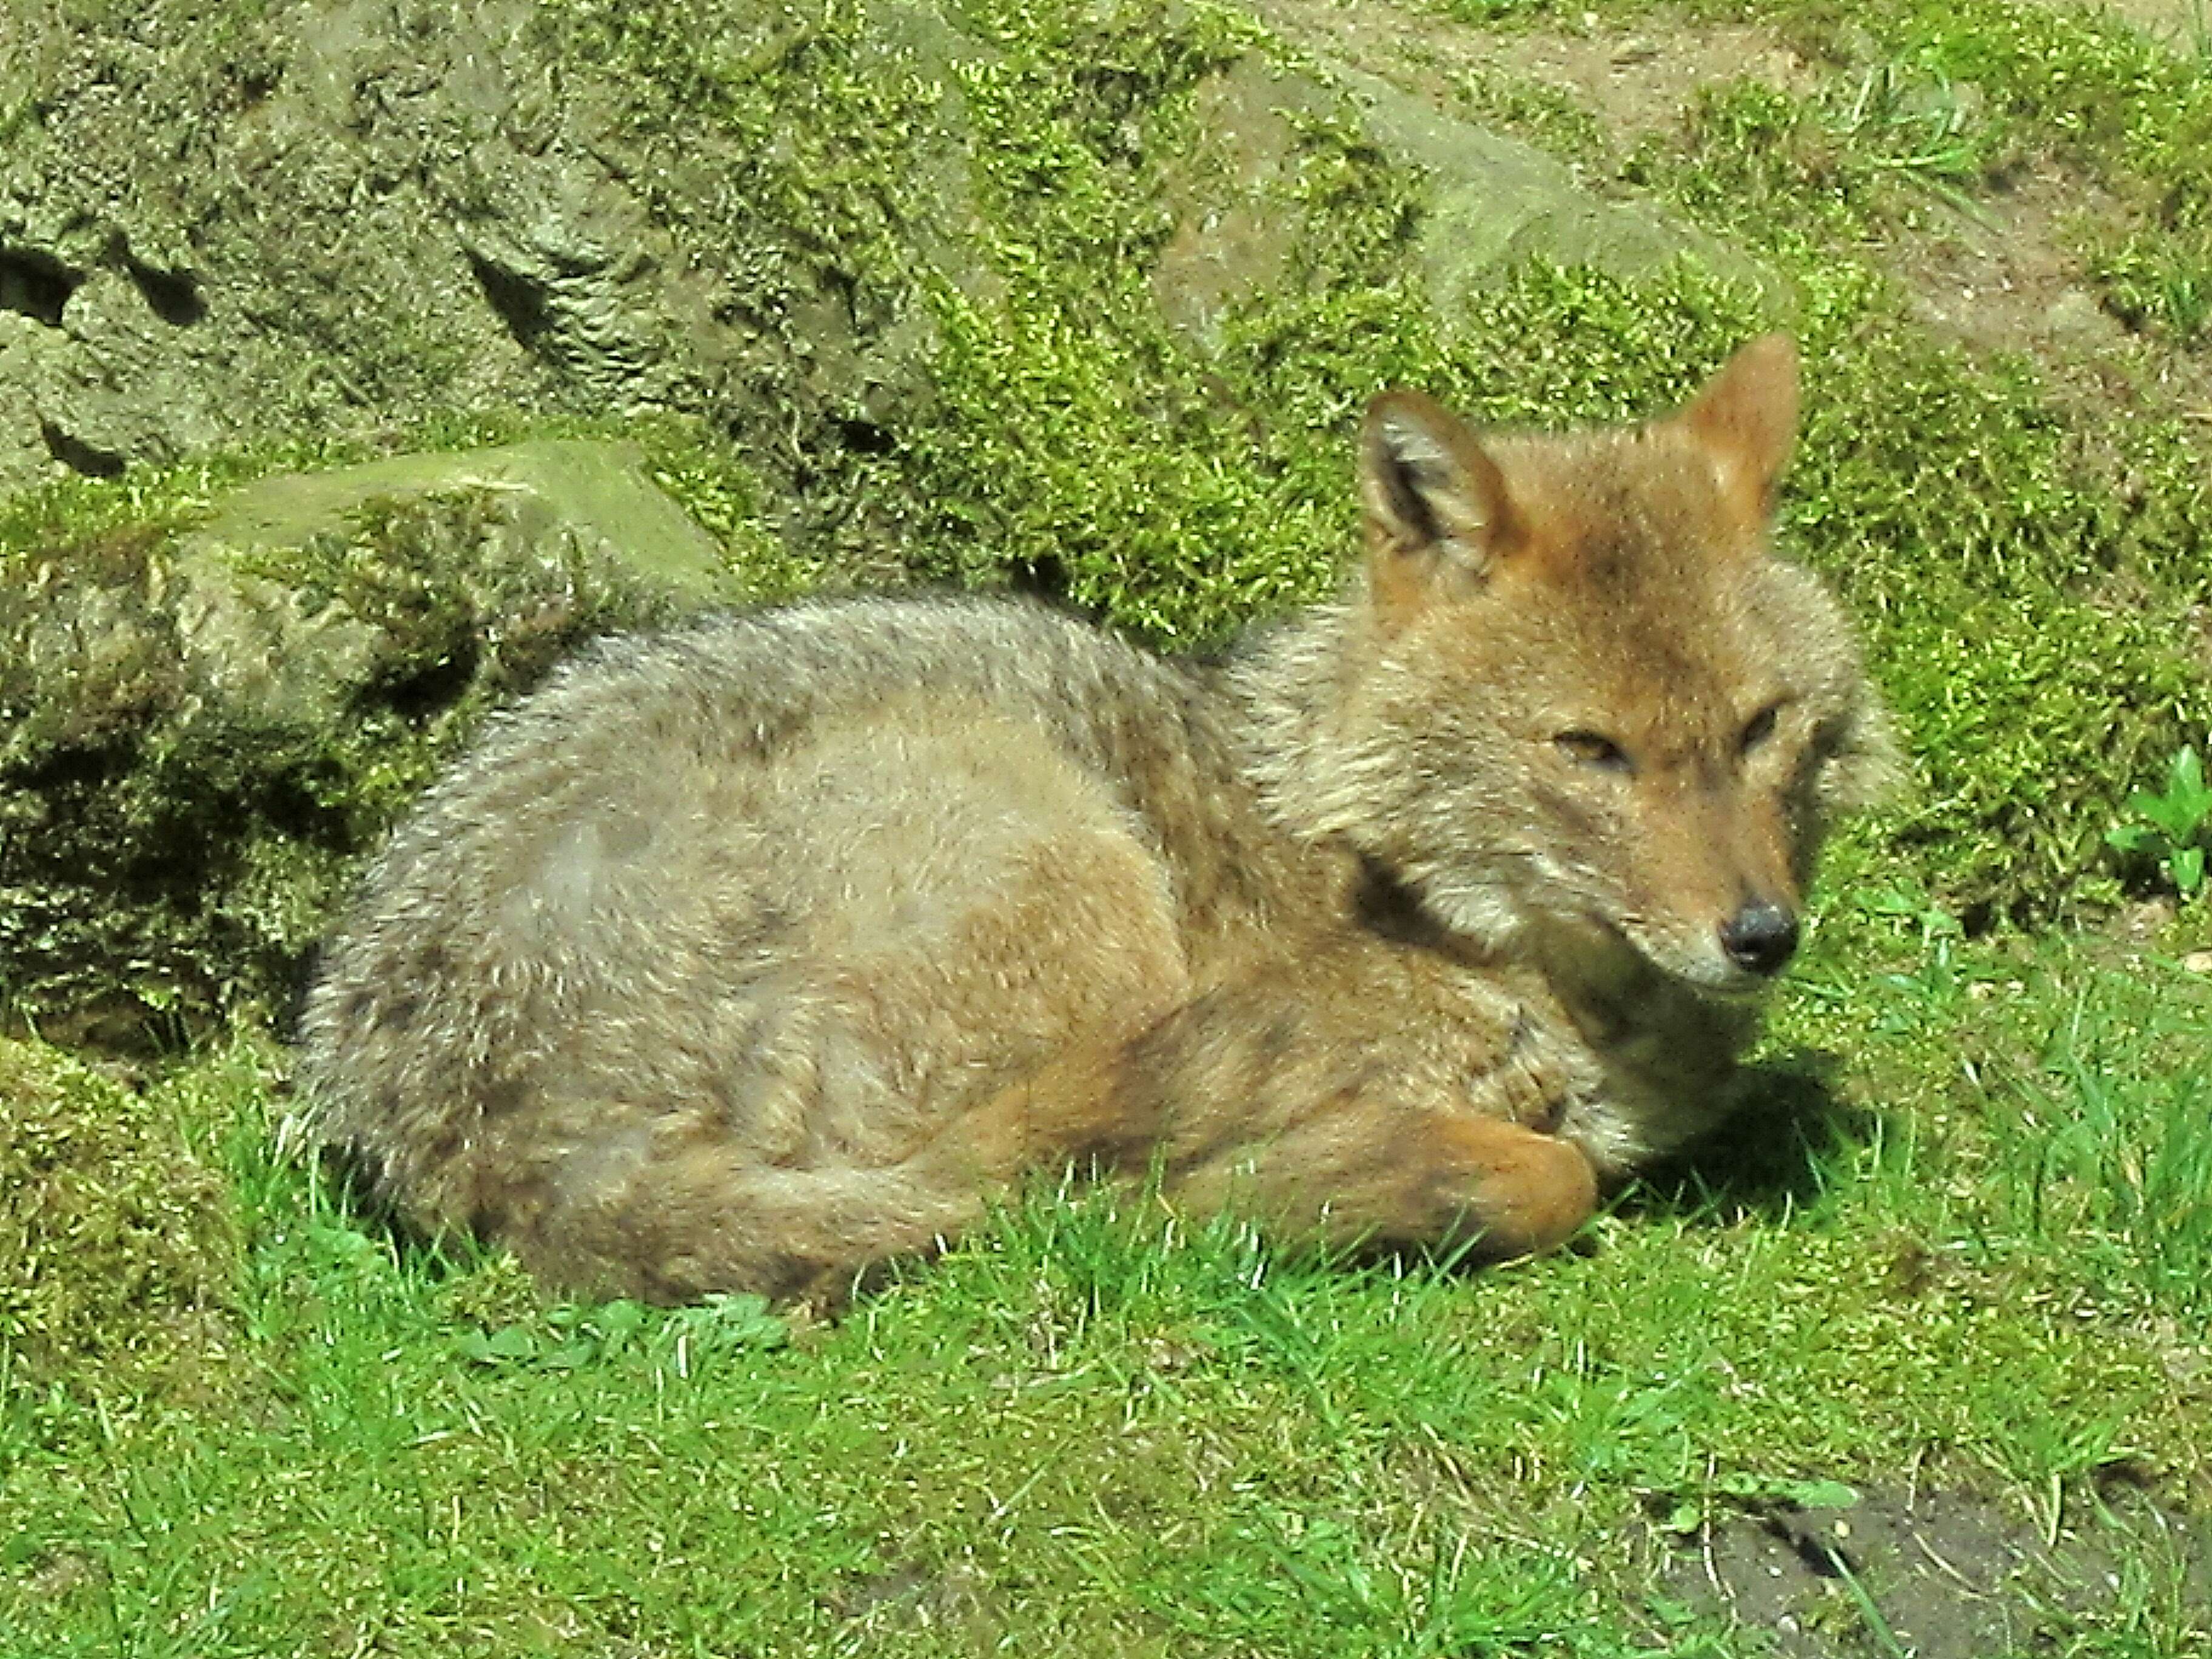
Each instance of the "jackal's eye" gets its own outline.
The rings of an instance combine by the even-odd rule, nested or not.
[[[1758,749],[1771,737],[1778,722],[1780,703],[1773,703],[1763,708],[1745,725],[1739,739],[1739,753],[1747,756]]]
[[[1626,752],[1615,742],[1595,732],[1577,729],[1558,734],[1553,741],[1560,750],[1584,766],[1609,772],[1625,774],[1632,770],[1632,764]]]

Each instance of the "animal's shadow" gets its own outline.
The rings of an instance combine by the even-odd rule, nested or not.
[[[1878,1135],[1878,1115],[1844,1097],[1834,1085],[1840,1058],[1825,1050],[1798,1050],[1747,1066],[1737,1082],[1738,1104],[1733,1115],[1708,1136],[1646,1172],[1623,1194],[1615,1208],[1621,1215],[1679,1218],[1697,1224],[1717,1224],[1747,1216],[1778,1222],[1817,1203],[1834,1186],[1842,1165]]]

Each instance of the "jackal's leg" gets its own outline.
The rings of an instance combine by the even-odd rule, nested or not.
[[[1573,1052],[1504,982],[1409,969],[1398,952],[1348,950],[1211,989],[1129,1045],[1114,1083],[1124,1101],[1149,1099],[1167,1196],[1191,1211],[1245,1215],[1280,1237],[1334,1243],[1437,1244],[1477,1237],[1484,1255],[1512,1255],[1552,1249],[1573,1236],[1596,1208],[1596,1172],[1581,1149],[1545,1131],[1592,1083]]]
[[[1595,1174],[1587,1158],[1571,1144],[1514,1122],[1460,1110],[1421,1110],[1382,1098],[1336,1101],[1263,1142],[1221,1149],[1172,1176],[1170,1196],[1188,1207],[1250,1216],[1279,1237],[1335,1244],[1437,1244],[1472,1239],[1480,1255],[1494,1259],[1545,1251],[1565,1243],[1591,1218],[1598,1201]]]

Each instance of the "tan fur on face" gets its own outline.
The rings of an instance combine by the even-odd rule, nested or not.
[[[1764,514],[1794,429],[1796,382],[1785,343],[1772,337],[1748,347],[1682,416],[1641,428],[1546,438],[1480,439],[1424,398],[1393,393],[1370,416],[1363,495],[1369,506],[1366,588],[1339,632],[1341,742],[1299,704],[1275,751],[1285,814],[1310,829],[1346,835],[1405,872],[1459,929],[1504,948],[1531,926],[1588,927],[1624,934],[1661,970],[1722,994],[1755,987],[1719,950],[1721,925],[1749,902],[1796,912],[1830,814],[1881,790],[1890,766],[1886,723],[1864,684],[1849,628],[1817,583],[1767,556]],[[1577,763],[1559,741],[1600,738],[1626,762],[1618,771]],[[1774,729],[1747,750],[1744,736],[1770,710]]]
[[[1830,820],[1881,786],[1887,729],[1839,612],[1816,580],[1766,552],[1764,524],[1796,422],[1795,359],[1774,339],[1750,345],[1681,415],[1644,427],[1548,437],[1479,435],[1416,393],[1378,398],[1361,439],[1367,558],[1342,600],[1255,636],[1223,667],[1165,662],[1068,619],[1027,606],[914,599],[803,605],[600,647],[502,720],[392,842],[312,992],[302,1034],[314,1127],[414,1227],[496,1238],[561,1285],[670,1299],[722,1289],[830,1296],[872,1264],[953,1236],[1024,1172],[1066,1164],[1158,1174],[1170,1199],[1198,1212],[1234,1210],[1291,1239],[1547,1249],[1591,1213],[1598,1184],[1715,1121]]]

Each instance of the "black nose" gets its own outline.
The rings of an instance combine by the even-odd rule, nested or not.
[[[1779,906],[1762,901],[1748,903],[1720,927],[1720,939],[1729,957],[1741,967],[1765,976],[1778,973],[1795,951],[1800,933],[1796,916]]]

